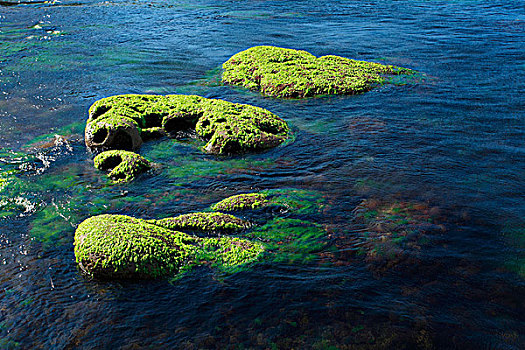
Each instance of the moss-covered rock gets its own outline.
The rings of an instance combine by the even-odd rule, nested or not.
[[[166,276],[175,276],[192,268],[197,265],[210,265],[218,269],[227,271],[256,260],[263,249],[262,245],[242,239],[232,237],[210,238],[203,238],[172,230],[152,223],[146,220],[120,215],[110,215],[106,214],[88,218],[79,225],[75,233],[74,248],[76,260],[82,270],[91,276],[99,278],[156,278]]]
[[[293,263],[307,263],[315,260],[324,252],[328,252],[330,235],[323,226],[312,221],[313,207],[321,207],[319,196],[311,191],[285,189],[233,196],[215,206],[233,210],[243,210],[243,214],[250,218],[249,222],[232,215],[220,212],[199,212],[156,220],[148,220],[119,215],[101,215],[92,217],[79,224],[75,234],[75,253],[77,264],[88,274],[95,277],[110,278],[154,278],[164,276],[176,277],[198,265],[206,265],[225,272],[234,272],[247,267],[249,262],[262,261]],[[256,211],[263,206],[275,206],[277,210]],[[286,209],[286,218],[279,215],[285,212],[281,209]],[[226,236],[222,234],[233,234],[239,237]],[[264,258],[259,258],[264,250]],[[311,204],[305,205],[311,199]]]
[[[212,206],[212,210],[223,211],[236,211],[250,209],[255,209],[269,204],[270,203],[267,199],[267,194],[260,192],[262,193],[252,193],[235,195],[227,198],[217,203]]]
[[[248,222],[247,222],[232,215],[218,212],[199,212],[197,213],[184,214],[176,217],[172,217],[158,220],[151,220],[150,222],[163,227],[173,230],[206,232],[210,235],[222,232],[231,232],[243,230],[249,226]]]
[[[151,165],[149,161],[143,157],[133,152],[120,150],[109,150],[101,153],[94,158],[94,165],[97,169],[105,171],[110,170],[108,176],[116,183],[126,182],[134,179],[137,175],[150,169]]]
[[[329,94],[353,94],[365,92],[386,82],[385,75],[412,74],[412,70],[393,66],[364,61],[359,61],[332,55],[317,57],[305,51],[268,46],[256,46],[236,54],[223,64],[224,71],[222,77],[223,83],[242,86],[254,90],[259,90],[265,95],[282,98],[301,98],[318,95]]]
[[[289,130],[287,124],[276,115],[262,108],[192,95],[118,95],[99,100],[91,106],[85,132],[86,145],[93,150],[105,150],[110,149],[137,150],[145,140],[163,135],[196,135],[207,142],[203,148],[206,153],[215,154],[234,154],[258,151],[278,146],[287,139]]]
[[[270,206],[277,207],[281,211],[288,211],[300,214],[313,214],[319,212],[324,206],[324,199],[317,192],[313,191],[293,189],[275,189],[252,193],[240,194],[229,197],[211,206],[212,210],[229,212],[234,211],[251,210]]]

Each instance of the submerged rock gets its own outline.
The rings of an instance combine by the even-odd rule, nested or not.
[[[242,86],[254,90],[259,90],[265,95],[282,98],[301,98],[318,95],[329,94],[353,94],[365,92],[386,82],[384,75],[413,74],[412,70],[404,68],[364,61],[359,61],[332,55],[317,57],[305,51],[268,46],[256,46],[236,54],[223,64],[224,71],[222,77],[223,83]]]
[[[329,235],[323,226],[314,222],[300,219],[276,217],[265,224],[255,228],[244,236],[248,238],[259,240],[264,243],[266,250],[272,253],[268,259],[275,262],[305,263],[319,258],[318,254],[328,249],[328,237]]]
[[[122,215],[110,215],[106,214],[88,218],[79,225],[75,233],[74,246],[76,260],[82,270],[89,275],[98,278],[138,278],[142,279],[155,278],[166,276],[175,276],[198,265],[210,265],[220,270],[227,270],[255,261],[263,251],[263,245],[236,237],[204,238],[191,235],[164,227],[143,219],[139,219]]]
[[[238,104],[216,99],[209,99],[193,95],[118,95],[99,100],[91,106],[85,132],[86,145],[92,150],[106,150],[110,149],[137,150],[145,140],[163,135],[196,135],[208,142],[202,149],[208,154],[234,154],[258,151],[278,146],[287,139],[289,130],[286,122],[267,110],[250,105]]]
[[[149,161],[143,157],[133,152],[120,150],[109,150],[101,153],[94,158],[94,165],[97,169],[105,171],[110,170],[108,176],[116,183],[127,182],[133,180],[137,175],[150,169],[151,165]]]
[[[367,262],[371,264],[377,269],[385,269],[393,267],[408,259],[412,259],[419,254],[420,248],[431,240],[431,234],[441,233],[446,229],[439,217],[440,211],[437,207],[430,207],[425,203],[401,201],[385,201],[369,199],[363,201],[354,210],[356,220],[366,226],[366,230],[362,232]]]

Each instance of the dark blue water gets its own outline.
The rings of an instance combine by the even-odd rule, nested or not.
[[[525,345],[525,5],[518,1],[98,1],[32,2],[0,7],[0,165],[3,171],[25,169],[13,185],[0,187],[2,209],[0,223],[0,348],[27,349],[257,348],[336,349],[521,349]],[[175,282],[102,282],[85,279],[75,267],[72,242],[75,228],[84,218],[101,213],[121,213],[149,219],[202,210],[226,196],[256,190],[293,188],[317,191],[327,203],[324,211],[315,218],[328,232],[332,243],[309,264],[266,263],[224,278],[203,268]],[[146,144],[140,151],[162,165],[128,185],[113,186],[92,165],[92,155],[86,151],[82,135],[88,107],[99,98],[122,93],[189,93],[265,107],[285,119],[294,128],[295,142],[261,154],[221,159],[204,155],[196,148],[165,139]],[[217,83],[221,64],[238,51],[261,44],[303,49],[318,56],[330,54],[409,67],[422,73],[423,77],[405,86],[385,85],[363,95],[282,101]],[[365,201],[379,203],[411,203],[433,215],[441,228],[399,247],[398,256],[378,261],[365,251],[370,244],[354,209]],[[54,143],[53,134],[63,135],[67,140]]]

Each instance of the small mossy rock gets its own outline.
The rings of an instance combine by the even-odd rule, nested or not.
[[[299,214],[310,215],[318,213],[322,210],[325,205],[323,197],[318,192],[305,190],[291,189],[275,189],[271,190],[267,190],[255,193],[250,193],[235,195],[227,198],[211,206],[211,209],[217,211],[224,211],[228,212],[233,211],[249,210],[271,206],[279,209],[279,211],[289,211]]]
[[[413,74],[411,70],[404,68],[364,61],[359,61],[333,55],[317,57],[305,51],[268,46],[256,46],[236,54],[223,64],[222,82],[228,84],[241,86],[254,90],[260,90],[264,95],[282,98],[302,98],[312,96],[328,94],[354,94],[368,91],[378,85],[385,83],[384,75]]]
[[[203,149],[208,154],[237,154],[259,151],[278,146],[288,138],[289,128],[283,120],[267,110],[250,105],[238,104],[216,99],[209,99],[193,95],[118,95],[99,100],[91,106],[85,132],[86,146],[92,150],[122,149],[127,150],[137,150],[144,140],[165,135],[173,135],[193,133],[207,142]]]
[[[79,225],[75,233],[74,244],[74,249],[76,261],[85,273],[96,278],[123,279],[147,279],[170,276],[175,277],[197,265],[208,265],[222,271],[231,272],[240,267],[257,259],[264,249],[261,244],[236,237],[202,238],[173,230],[154,224],[147,220],[121,215],[113,215],[105,214],[88,218]]]
[[[101,153],[94,158],[94,165],[97,169],[105,171],[110,170],[108,176],[116,183],[127,182],[133,180],[137,175],[150,169],[151,165],[149,161],[140,155],[133,152],[120,150],[109,150]]]
[[[212,206],[212,210],[221,211],[235,211],[255,209],[269,204],[266,193],[251,193],[235,195],[227,198],[217,203]]]
[[[211,235],[221,232],[231,232],[243,230],[249,226],[248,222],[229,214],[214,212],[199,212],[197,213],[184,214],[176,217],[172,217],[158,220],[151,220],[152,223],[172,230],[191,231],[196,231],[205,232]]]

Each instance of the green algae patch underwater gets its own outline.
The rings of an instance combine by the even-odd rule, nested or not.
[[[75,233],[74,246],[76,260],[82,270],[92,277],[101,278],[146,279],[170,276],[174,277],[189,270],[198,265],[209,265],[221,271],[232,271],[237,267],[256,260],[263,249],[262,245],[236,237],[203,238],[168,229],[145,220],[122,215],[113,215],[105,214],[86,219],[78,227]]]
[[[414,74],[415,72],[409,69],[365,61],[360,61],[332,55],[317,57],[305,51],[268,46],[256,46],[236,54],[223,64],[224,71],[222,77],[223,83],[260,91],[264,95],[280,98],[302,98],[319,95],[334,94],[341,94],[348,95],[366,92],[377,86],[388,82],[385,76],[389,75]]]
[[[195,148],[196,140],[185,140],[181,142],[171,139],[163,139],[146,143],[141,150],[141,154],[155,163],[160,165],[159,168],[162,169],[162,175],[170,179],[174,180],[174,185],[179,186],[186,186],[197,181],[214,179],[221,182],[225,178],[230,178],[234,175],[239,174],[247,174],[251,175],[259,172],[274,168],[278,166],[272,158],[265,155],[253,154],[234,157],[218,157],[206,155]]]
[[[150,169],[151,165],[149,161],[140,155],[133,152],[120,150],[112,150],[99,153],[94,160],[94,166],[100,170],[110,170],[108,176],[112,179],[114,183],[119,183],[131,181],[138,175]]]
[[[523,279],[525,279],[525,256],[523,253],[525,250],[525,225],[523,223],[515,223],[514,225],[508,224],[503,227],[502,234],[509,251],[505,263],[505,267],[510,271],[514,272]]]
[[[327,249],[329,244],[327,231],[320,225],[310,221],[291,218],[284,218],[278,217],[271,220],[264,225],[255,228],[244,236],[251,239],[257,239],[263,243],[268,253],[267,259],[274,262],[293,263],[293,264],[306,263],[314,260],[318,258],[317,254]]]
[[[46,134],[40,135],[27,142],[24,146],[24,149],[48,149],[52,147],[58,147],[65,144],[72,142],[76,142],[77,140],[81,140],[84,127],[84,122],[79,121],[70,124],[56,129],[54,132]]]
[[[24,174],[34,172],[37,167],[38,159],[34,155],[21,152],[17,152],[5,150],[0,150],[0,220],[6,218],[16,216],[22,216],[32,213],[36,210],[37,204],[32,198],[35,187],[25,178]]]
[[[211,209],[230,212],[241,212],[254,218],[256,222],[265,221],[258,225],[253,225],[250,230],[244,233],[243,237],[260,241],[265,246],[266,254],[262,261],[297,264],[303,264],[319,259],[319,253],[330,250],[329,233],[323,226],[315,222],[316,215],[320,214],[326,205],[324,198],[316,191],[293,189],[274,189],[252,193],[248,193],[231,196],[211,206]],[[271,209],[261,212],[260,209]]]
[[[181,136],[195,136],[207,141],[202,150],[209,154],[238,154],[260,151],[278,146],[288,139],[289,129],[285,121],[269,111],[258,107],[244,104],[238,104],[216,99],[209,99],[194,95],[119,95],[102,99],[94,103],[89,110],[89,116],[85,131],[85,141],[88,148],[97,151],[115,149],[132,151],[138,149],[144,141],[164,135]]]

